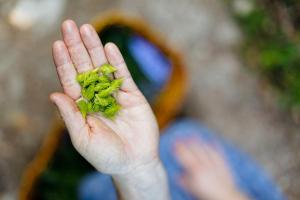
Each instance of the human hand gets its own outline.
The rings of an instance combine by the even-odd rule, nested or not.
[[[119,50],[115,44],[109,43],[103,46],[96,32],[92,26],[88,24],[81,26],[80,31],[74,21],[66,20],[62,25],[62,31],[63,41],[56,41],[53,45],[53,57],[61,84],[65,93],[53,93],[50,97],[52,101],[56,104],[67,127],[70,134],[73,145],[79,153],[99,171],[113,175],[120,176],[130,174],[134,171],[138,170],[142,171],[150,166],[154,166],[160,163],[158,156],[158,143],[159,131],[157,123],[152,111],[147,101],[134,82],[129,72],[122,56]],[[117,68],[117,72],[113,73],[116,78],[123,78],[123,83],[119,91],[116,95],[116,99],[122,108],[117,115],[114,120],[107,119],[99,114],[88,115],[85,120],[77,107],[75,101],[80,98],[81,94],[80,87],[76,80],[76,74],[91,70],[95,67],[100,66],[105,63],[109,63]]]
[[[246,200],[247,198],[239,191],[235,185],[234,181],[229,168],[224,160],[220,151],[218,151],[216,147],[197,141],[197,139],[189,139],[185,141],[178,141],[175,146],[176,154],[178,160],[181,164],[185,170],[184,174],[180,179],[181,185],[188,191],[196,197],[200,199],[209,200],[222,200],[226,199],[235,200]]]

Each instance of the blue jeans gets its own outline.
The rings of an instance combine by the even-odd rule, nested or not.
[[[193,200],[195,198],[180,186],[177,180],[183,169],[182,168],[175,158],[173,148],[175,141],[191,137],[197,137],[203,141],[209,143],[216,143],[221,147],[224,152],[224,158],[228,164],[237,186],[247,195],[252,199],[259,200],[282,200],[286,199],[282,193],[269,176],[265,173],[261,167],[257,165],[254,161],[242,152],[219,136],[214,133],[201,124],[191,119],[183,119],[176,121],[165,130],[160,139],[160,156],[167,172],[169,182],[170,194],[173,200]],[[78,192],[79,199],[84,200],[116,200],[117,198],[115,189],[110,176],[95,172],[85,177],[80,184]]]

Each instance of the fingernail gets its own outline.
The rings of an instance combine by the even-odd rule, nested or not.
[[[91,33],[91,28],[89,24],[86,24],[81,27],[84,34],[87,35],[91,35],[92,31]]]
[[[74,28],[74,22],[71,20],[66,20],[65,22],[64,20],[63,26],[65,31],[69,32],[73,32]]]
[[[110,53],[115,53],[115,47],[114,43],[110,42],[109,42],[107,43],[106,43],[105,47],[109,52]]]

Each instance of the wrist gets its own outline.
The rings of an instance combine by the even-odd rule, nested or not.
[[[149,163],[142,165],[136,167],[128,173],[115,175],[112,176],[115,184],[122,197],[126,196],[126,199],[168,199],[168,186],[166,174],[163,166],[160,160],[156,159]],[[155,195],[155,197],[151,195]]]
[[[133,164],[129,167],[127,168],[130,169],[126,171],[121,173],[112,174],[112,177],[115,179],[127,179],[135,179],[140,177],[138,176],[142,176],[148,174],[147,172],[150,170],[156,169],[157,167],[157,166],[161,165],[161,162],[159,158],[155,157],[150,161],[146,163]]]

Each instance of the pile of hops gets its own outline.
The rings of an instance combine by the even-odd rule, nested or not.
[[[112,77],[112,73],[116,71],[116,68],[109,64],[105,64],[90,71],[83,73],[79,74],[76,78],[81,87],[81,92],[82,98],[77,101],[78,106],[80,111],[85,118],[87,114],[100,112],[104,116],[108,118],[114,118],[118,112],[121,108],[112,94],[118,91],[122,83],[122,79],[114,79],[110,77]]]

